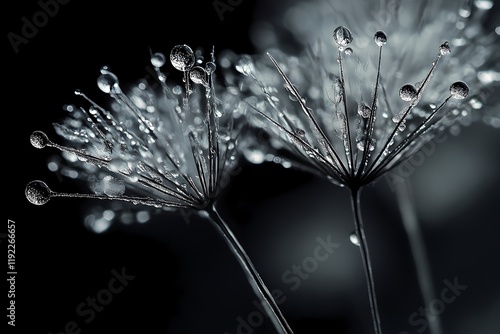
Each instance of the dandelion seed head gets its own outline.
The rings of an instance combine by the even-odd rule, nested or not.
[[[495,50],[500,52],[496,33],[482,25],[481,13],[462,2],[445,1],[429,2],[399,1],[397,6],[381,8],[379,2],[362,2],[354,0],[347,3],[339,1],[319,2],[296,2],[283,18],[283,25],[275,24],[274,35],[279,36],[282,29],[295,38],[293,43],[266,46],[261,54],[241,58],[245,65],[237,64],[244,75],[241,85],[257,98],[247,100],[253,111],[251,121],[256,128],[264,129],[271,134],[273,147],[261,146],[261,151],[286,150],[298,158],[293,162],[296,167],[312,170],[338,184],[357,186],[374,180],[410,157],[438,134],[444,131],[456,132],[455,126],[466,126],[476,119],[480,121],[498,119],[498,111],[477,108],[496,97],[491,92],[493,85],[498,84],[498,65],[494,60]],[[488,10],[488,4],[473,3],[484,15]],[[456,27],[458,21],[465,25],[460,29]],[[333,47],[327,38],[333,35]],[[484,113],[492,113],[491,117],[484,117]]]
[[[67,176],[84,181],[88,184],[91,193],[61,193],[53,191],[42,181],[32,181],[27,185],[25,193],[28,200],[35,205],[45,204],[53,197],[87,198],[105,200],[110,205],[90,209],[84,224],[96,233],[102,233],[115,221],[127,222],[131,219],[141,223],[149,221],[152,212],[186,209],[202,210],[215,201],[225,178],[238,162],[239,152],[237,148],[246,107],[237,94],[230,83],[225,82],[225,88],[215,79],[216,59],[213,50],[206,63],[197,49],[199,64],[195,64],[195,52],[188,46],[184,44],[173,47],[170,54],[170,66],[184,73],[185,79],[181,85],[168,81],[161,69],[168,66],[164,53],[156,52],[151,55],[150,62],[158,76],[149,80],[142,79],[122,90],[118,77],[108,66],[101,67],[96,86],[112,100],[107,106],[100,105],[79,89],[74,93],[82,99],[82,105],[67,107],[68,117],[53,125],[56,133],[62,142],[53,141],[42,131],[34,131],[30,137],[31,144],[39,149],[48,147],[61,151],[63,159],[55,159],[51,169]]]

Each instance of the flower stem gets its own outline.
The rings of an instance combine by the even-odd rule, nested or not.
[[[363,225],[360,204],[360,199],[361,189],[357,188],[351,188],[351,201],[354,218],[355,232],[358,238],[361,255],[367,282],[369,300],[373,321],[375,334],[382,334],[381,324],[378,309],[376,298],[375,287],[368,247]]]
[[[429,305],[431,301],[435,298],[435,290],[425,245],[413,202],[411,194],[411,189],[410,180],[405,180],[407,181],[398,183],[396,190],[397,192],[397,199],[399,206],[403,224],[406,231],[417,271],[418,280],[422,296],[426,305]],[[429,330],[430,334],[443,334],[440,316],[434,313],[432,322],[428,318]]]
[[[258,298],[261,304],[266,311],[269,318],[273,323],[276,328],[278,333],[283,334],[294,334],[281,312],[270,292],[264,283],[255,267],[246,252],[233,233],[221,217],[215,207],[213,206],[205,211],[209,219],[223,238],[242,267],[247,279]]]

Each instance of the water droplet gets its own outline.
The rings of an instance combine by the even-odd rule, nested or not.
[[[201,84],[205,86],[207,86],[208,85],[207,80],[207,75],[205,69],[199,66],[194,66],[189,72],[189,76],[192,81],[197,84]]]
[[[353,49],[349,47],[345,49],[344,52],[345,54],[349,56],[353,54]]]
[[[118,159],[114,159],[109,163],[108,168],[111,170],[109,171],[121,173],[128,175],[131,173],[131,170],[128,165],[127,162],[121,159],[117,158]]]
[[[210,75],[215,72],[216,68],[216,64],[213,62],[207,62],[205,65],[205,71]]]
[[[461,0],[462,2],[461,6],[459,9],[459,15],[463,18],[468,18],[471,14],[471,3],[468,1],[470,0]]]
[[[351,33],[349,29],[343,26],[340,26],[335,29],[333,33],[333,37],[338,47],[344,47],[348,45],[352,42],[353,38]]]
[[[239,72],[245,75],[248,75],[253,72],[254,69],[254,65],[252,60],[250,56],[248,55],[242,55],[235,65],[235,69]]]
[[[116,75],[115,75],[111,72],[107,71],[105,67],[102,68],[101,71],[102,74],[98,77],[97,82],[98,87],[104,92],[107,93],[114,93],[118,91],[118,79]]]
[[[363,151],[365,150],[365,144],[364,140],[359,140],[361,141],[358,141],[356,146],[358,150]],[[373,151],[374,150],[374,146],[370,144],[369,147],[369,151]]]
[[[90,178],[90,186],[92,190],[98,195],[105,194],[109,196],[119,196],[124,194],[125,190],[125,186],[124,181],[108,175],[101,179],[94,177]]]
[[[193,67],[195,63],[195,58],[193,50],[187,45],[183,44],[184,45],[178,45],[174,47],[171,51],[170,56],[170,60],[174,68],[181,71],[187,71]]]
[[[358,113],[361,117],[366,118],[370,117],[372,111],[370,107],[363,103],[358,103]]]
[[[178,95],[182,94],[182,90],[181,86],[177,85],[172,88],[172,93],[176,95]]]
[[[166,61],[165,57],[163,53],[157,52],[152,55],[151,60],[150,60],[152,65],[158,68],[163,66],[164,65]]]
[[[381,47],[387,43],[387,36],[385,32],[381,31],[377,31],[374,36],[374,40],[377,45]]]
[[[25,195],[28,200],[33,204],[38,205],[44,205],[50,200],[51,196],[51,190],[43,181],[35,180],[28,183],[25,189]]]
[[[454,83],[450,86],[450,93],[453,98],[458,99],[464,99],[469,93],[469,87],[463,82],[459,81]]]
[[[484,10],[488,10],[492,8],[493,6],[493,1],[489,0],[474,0],[474,5],[479,9]]]
[[[417,97],[417,90],[414,85],[409,84],[405,84],[407,85],[404,85],[400,88],[399,93],[400,98],[404,101],[410,101]]]
[[[265,160],[265,154],[260,149],[254,148],[248,148],[243,151],[243,153],[244,157],[251,163],[256,164],[260,164],[264,162]]]
[[[305,138],[305,134],[306,134],[304,130],[299,128],[296,128],[294,131],[295,135],[302,138]]]
[[[136,217],[137,222],[140,223],[145,223],[150,220],[150,213],[147,211],[144,210],[142,211],[137,212]]]
[[[406,129],[406,121],[402,121],[399,125],[398,127],[398,131],[402,132],[403,131]]]
[[[448,41],[446,41],[440,46],[440,50],[439,50],[441,55],[447,55],[451,53],[451,49]]]
[[[356,233],[357,232],[352,232],[350,235],[349,240],[350,238],[351,243],[357,246],[360,246],[359,238],[358,237]]]
[[[41,149],[43,148],[50,142],[47,136],[44,132],[40,131],[35,131],[31,134],[30,139],[30,143],[36,148]]]
[[[476,97],[470,100],[469,103],[470,104],[472,108],[477,109],[481,109],[483,106],[483,104],[481,100]]]

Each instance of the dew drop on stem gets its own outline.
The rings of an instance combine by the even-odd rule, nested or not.
[[[50,200],[52,191],[50,189],[44,182],[37,180],[28,183],[25,190],[25,195],[28,200],[33,204],[38,205],[44,205]]]
[[[463,82],[459,81],[454,83],[450,86],[450,93],[453,98],[458,99],[463,99],[467,97],[469,93],[469,87]]]
[[[30,143],[36,148],[41,149],[45,147],[49,142],[49,140],[47,136],[44,132],[40,131],[34,131],[30,137]]]
[[[350,44],[353,40],[353,38],[350,30],[344,26],[340,26],[335,29],[333,33],[333,37],[338,47],[345,47]]]
[[[374,40],[377,45],[381,47],[387,43],[387,36],[385,32],[381,31],[377,31],[374,36]]]
[[[170,60],[173,67],[180,71],[184,72],[190,70],[194,66],[195,62],[195,56],[193,51],[188,45],[182,44],[183,45],[178,45],[172,48],[170,55]]]
[[[358,237],[355,231],[353,231],[350,235],[350,240],[353,245],[360,246],[360,242]]]
[[[400,88],[399,93],[400,98],[404,101],[410,101],[417,97],[417,91],[416,87],[410,84],[405,84]]]
[[[162,67],[165,63],[166,61],[165,57],[163,53],[157,52],[158,53],[154,53],[151,57],[151,63],[154,67],[158,68]]]
[[[440,47],[439,51],[441,55],[447,55],[451,53],[451,48],[448,41],[445,41]]]

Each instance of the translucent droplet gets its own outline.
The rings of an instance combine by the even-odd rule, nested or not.
[[[172,89],[172,93],[176,95],[180,95],[182,92],[182,87],[178,85],[174,86]]]
[[[47,203],[51,197],[51,191],[47,185],[43,181],[35,180],[28,183],[25,189],[25,195],[28,200],[33,204],[38,205],[43,205]]]
[[[210,75],[215,72],[216,68],[216,64],[213,62],[207,62],[205,65],[205,71]]]
[[[151,60],[150,60],[152,65],[158,68],[163,66],[165,64],[166,60],[166,59],[163,53],[157,52],[152,55]]]
[[[377,45],[381,47],[387,43],[387,36],[385,32],[381,31],[377,31],[374,36],[374,40]]]
[[[303,129],[297,128],[294,131],[295,135],[299,136],[297,137],[305,138],[305,135],[306,133]]]
[[[345,49],[344,52],[346,55],[352,55],[353,53],[353,49],[349,47]]]
[[[254,68],[254,65],[252,60],[250,56],[248,55],[242,55],[235,66],[235,69],[239,72],[245,75],[248,75],[253,72]]]
[[[333,37],[335,41],[338,46],[344,47],[348,45],[352,42],[353,38],[351,33],[349,29],[343,26],[340,26],[335,29],[333,33]]]
[[[102,74],[98,77],[97,82],[98,87],[104,92],[107,93],[113,93],[117,91],[118,87],[118,80],[117,76],[113,74],[113,73],[106,70],[106,68],[101,69]]]
[[[359,103],[358,106],[358,113],[361,117],[366,118],[370,117],[372,111],[370,107],[363,103]]]
[[[450,93],[453,98],[458,99],[464,99],[469,93],[469,87],[463,82],[459,81],[454,83],[450,86]]]
[[[441,55],[447,55],[451,53],[451,49],[448,41],[446,41],[440,46],[440,50],[439,50]]]
[[[137,222],[140,223],[145,223],[150,220],[150,214],[149,212],[144,210],[145,211],[141,211],[137,212],[136,217]]]
[[[108,175],[102,179],[98,179],[95,177],[90,179],[90,188],[98,195],[119,196],[124,194],[125,190],[125,185],[123,180],[118,179]]]
[[[30,139],[30,143],[36,148],[41,149],[45,147],[49,142],[49,140],[47,136],[44,132],[40,131],[35,131],[31,134]]]
[[[256,164],[260,164],[264,162],[265,160],[265,155],[260,149],[254,148],[248,148],[243,151],[243,153],[244,157],[251,163]]]
[[[483,106],[483,104],[481,100],[477,98],[472,98],[471,100],[470,98],[469,104],[470,104],[472,108],[477,109],[481,109]]]
[[[199,66],[194,66],[189,72],[189,76],[192,81],[197,84],[201,84],[205,86],[207,86],[207,75],[205,69]]]
[[[359,238],[358,237],[356,233],[357,232],[352,232],[349,237],[352,244],[357,245],[355,246],[360,246]]]
[[[400,98],[404,101],[410,101],[417,97],[417,90],[414,85],[409,84],[405,84],[407,85],[404,85],[400,88],[399,93]]]
[[[474,5],[479,9],[484,10],[488,10],[492,8],[493,6],[493,1],[489,0],[474,0]]]
[[[469,0],[460,0],[462,3],[459,9],[459,15],[463,18],[468,18],[471,14],[471,2],[470,4]]]
[[[358,150],[363,151],[365,150],[365,144],[364,140],[359,140],[361,141],[358,141],[356,146]],[[374,150],[374,146],[370,144],[369,145],[369,151],[373,151]]]
[[[178,45],[174,47],[171,51],[170,56],[170,60],[174,68],[181,71],[187,71],[193,67],[195,63],[195,56],[193,51],[188,45],[182,44],[184,45]]]
[[[400,123],[398,127],[398,130],[401,132],[405,130],[406,128],[406,122],[404,121]]]
[[[125,161],[121,159],[114,159],[109,163],[108,167],[110,170],[110,171],[114,172],[123,173],[128,175],[132,172],[131,171],[126,161]]]

